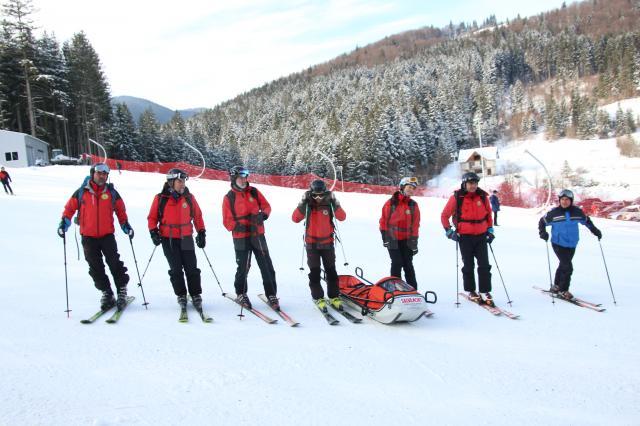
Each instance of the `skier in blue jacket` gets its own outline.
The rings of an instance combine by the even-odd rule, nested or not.
[[[573,270],[572,261],[579,239],[578,223],[584,225],[600,240],[603,233],[596,227],[588,216],[578,207],[573,205],[574,195],[572,191],[565,189],[559,193],[559,205],[551,210],[538,221],[539,237],[548,242],[549,234],[546,230],[546,226],[551,226],[551,240],[553,249],[559,260],[559,265],[556,271],[554,284],[549,291],[567,299],[572,299],[573,295],[568,291]]]
[[[489,198],[494,217],[493,224],[495,226],[499,226],[498,223],[498,211],[500,211],[500,202],[497,193],[499,193],[495,190],[493,190],[492,194]]]

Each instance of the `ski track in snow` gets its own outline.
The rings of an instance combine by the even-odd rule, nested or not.
[[[602,242],[619,306],[613,305],[597,241],[582,227],[571,291],[586,300],[603,303],[607,311],[601,314],[559,301],[555,303],[532,287],[549,285],[545,245],[537,236],[537,212],[504,207],[493,247],[514,306],[509,307],[495,266],[492,291],[498,305],[521,315],[520,321],[494,316],[464,300],[455,306],[455,246],[445,238],[438,218],[445,199],[417,198],[422,214],[420,251],[414,261],[421,291],[434,290],[439,295],[434,317],[388,327],[368,319],[356,325],[337,315],[340,325],[329,327],[310,301],[306,272],[299,272],[303,226],[289,219],[303,191],[258,185],[274,208],[266,226],[283,308],[302,325],[292,329],[281,319],[271,326],[250,314],[239,320],[239,307],[222,297],[202,252],[197,253],[203,280],[205,309],[215,320],[205,325],[189,305],[189,323],[177,323],[179,310],[167,276],[168,265],[161,251],[157,249],[143,285],[150,309],[144,310],[129,242],[118,227],[116,234],[120,252],[131,277],[129,293],[137,297],[116,325],[105,324],[106,315],[91,326],[78,323],[97,311],[99,296],[88,275],[86,261],[77,258],[73,227],[66,236],[71,318],[66,319],[62,243],[55,233],[63,206],[89,168],[57,166],[11,170],[16,197],[0,196],[1,247],[0,289],[4,303],[0,319],[5,325],[0,336],[2,391],[1,424],[60,425],[256,424],[306,425],[335,424],[529,424],[533,425],[636,424],[640,418],[640,337],[636,303],[638,292],[636,267],[640,224],[593,219],[604,235]],[[347,213],[347,220],[339,224],[350,266],[346,269],[340,248],[336,250],[338,272],[352,274],[354,266],[363,266],[366,278],[374,281],[388,274],[390,260],[380,241],[377,223],[385,195],[337,194]],[[235,264],[230,234],[221,225],[221,202],[229,183],[191,179],[188,184],[202,207],[207,228],[207,252],[225,291],[233,291]],[[115,171],[110,176],[124,199],[136,236],[133,240],[141,275],[153,248],[146,230],[146,217],[154,194],[161,189],[163,175]],[[263,291],[256,264],[249,275],[249,294],[255,306],[271,317],[277,318],[256,296]],[[553,271],[557,264],[551,251]]]

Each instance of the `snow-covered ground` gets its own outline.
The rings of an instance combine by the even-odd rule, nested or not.
[[[640,116],[640,96],[635,98],[631,98],[625,99],[605,105],[599,108],[605,111],[613,118],[614,118],[619,107],[625,114],[629,110],[631,110],[633,114],[634,118]]]
[[[563,302],[552,304],[549,298],[532,289],[532,285],[549,285],[545,245],[537,236],[537,212],[504,207],[493,248],[519,320],[496,317],[465,301],[456,309],[456,255],[454,243],[446,239],[438,220],[444,199],[417,198],[423,215],[419,253],[415,259],[420,291],[433,290],[439,295],[434,317],[416,323],[387,326],[367,320],[357,325],[342,321],[339,326],[329,327],[311,303],[305,272],[300,272],[302,226],[289,219],[303,191],[259,186],[274,208],[267,224],[267,236],[276,271],[282,305],[302,326],[269,325],[250,315],[239,321],[237,306],[223,298],[201,251],[197,252],[203,276],[205,306],[216,322],[204,325],[192,312],[189,324],[177,323],[178,312],[162,252],[156,252],[143,285],[150,309],[142,307],[131,249],[123,232],[116,232],[120,251],[132,278],[129,292],[138,298],[117,324],[80,325],[79,320],[97,311],[99,294],[92,285],[84,258],[78,261],[71,228],[67,247],[71,319],[66,318],[62,241],[55,233],[64,203],[86,175],[88,167],[56,166],[10,170],[16,197],[0,195],[0,293],[2,297],[0,345],[1,424],[57,425],[258,424],[302,425],[533,424],[537,425],[636,424],[640,421],[640,324],[637,317],[638,284],[636,267],[640,224],[594,219],[605,235],[602,242],[618,305],[613,305],[597,240],[584,229],[575,259],[572,291],[583,298],[603,303],[608,311],[598,313]],[[363,266],[366,276],[374,281],[389,273],[389,256],[381,245],[377,223],[385,195],[337,194],[349,216],[340,226],[349,267],[345,267],[338,247],[339,273],[352,273],[354,266]],[[221,201],[228,188],[227,182],[196,180],[187,182],[203,208],[208,238],[207,251],[225,290],[231,292],[235,266],[231,237],[221,224]],[[146,218],[153,195],[161,189],[163,175],[114,171],[112,179],[125,201],[136,236],[133,241],[141,273],[153,249],[146,230]],[[249,293],[257,307],[263,308],[256,295],[263,291],[256,266],[249,275]],[[499,305],[506,306],[505,292],[494,267],[494,294]]]

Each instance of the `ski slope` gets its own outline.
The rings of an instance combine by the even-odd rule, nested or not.
[[[555,303],[531,287],[549,285],[545,245],[537,236],[538,211],[503,208],[493,247],[513,305],[509,307],[495,266],[493,280],[496,303],[521,315],[520,321],[494,316],[462,299],[456,308],[456,246],[445,237],[438,219],[446,199],[417,198],[422,214],[420,250],[414,261],[421,292],[432,290],[439,294],[434,317],[414,323],[387,326],[365,319],[362,324],[328,325],[311,302],[305,272],[300,272],[302,225],[291,222],[291,214],[304,191],[258,185],[274,208],[266,226],[283,308],[302,325],[293,329],[281,321],[271,326],[251,315],[238,319],[239,307],[223,298],[201,251],[197,254],[202,272],[205,309],[216,321],[204,325],[191,308],[189,324],[178,323],[178,307],[168,278],[166,261],[160,250],[155,253],[143,285],[150,308],[143,309],[131,248],[125,235],[117,229],[118,248],[131,276],[130,294],[137,297],[116,325],[79,323],[98,309],[99,292],[93,287],[84,258],[78,262],[72,227],[67,235],[68,284],[71,318],[66,317],[62,240],[55,234],[64,204],[88,172],[88,167],[56,166],[10,170],[16,197],[0,195],[0,291],[3,303],[0,315],[1,424],[58,425],[272,425],[510,424],[539,425],[639,424],[640,418],[640,337],[637,268],[640,224],[594,219],[604,234],[602,242],[618,305],[614,307],[597,240],[582,227],[571,291],[585,299],[603,303],[608,311],[598,313],[560,301]],[[389,274],[389,258],[381,243],[377,225],[385,195],[337,194],[348,216],[339,226],[349,266],[344,268],[341,250],[337,249],[339,273],[350,273],[359,265],[371,281]],[[192,180],[187,183],[202,207],[207,231],[207,252],[225,291],[233,291],[235,264],[230,234],[221,225],[221,203],[229,182]],[[146,217],[154,194],[161,190],[162,175],[130,172],[112,172],[111,179],[124,199],[136,235],[133,241],[141,274],[154,248],[146,230]],[[263,290],[255,264],[249,276],[249,294],[255,306],[276,318],[256,297]]]

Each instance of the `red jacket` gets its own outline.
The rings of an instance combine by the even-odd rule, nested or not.
[[[264,229],[263,220],[258,213],[262,212],[268,217],[271,212],[271,208],[266,199],[257,188],[248,185],[242,190],[233,188],[225,195],[222,206],[223,224],[227,230],[232,231],[232,236],[234,239],[260,235],[264,235]],[[231,203],[231,198],[234,198],[233,209]]]
[[[492,212],[488,195],[484,190],[479,189],[473,193],[457,191],[450,197],[441,214],[441,222],[444,228],[449,229],[451,225],[448,218],[453,217],[453,222],[456,227],[457,233],[463,235],[478,235],[486,233],[487,229],[493,226]],[[461,219],[456,217],[457,203],[456,197],[459,193],[462,198],[462,202],[460,210]]]
[[[7,183],[12,181],[8,172],[4,171],[0,171],[0,181]]]
[[[305,243],[319,245],[317,246],[333,245],[334,239],[334,231],[335,227],[333,223],[332,216],[341,221],[346,220],[346,213],[336,201],[329,196],[327,200],[323,200],[319,203],[313,199],[308,200],[305,193],[305,198],[299,204],[292,214],[292,220],[296,223],[298,223],[307,217],[305,235]],[[332,208],[331,202],[336,206]]]
[[[99,238],[114,233],[114,226],[113,215],[114,211],[118,218],[120,225],[124,224],[128,219],[124,202],[115,189],[111,190],[106,186],[98,187],[93,180],[89,180],[82,192],[80,204],[78,198],[81,189],[77,190],[71,197],[66,204],[62,216],[70,220],[74,217],[75,212],[79,210],[79,216],[80,234],[87,237]],[[115,196],[115,202],[111,200]]]
[[[177,197],[177,193],[166,190],[155,196],[147,218],[149,230],[158,228],[158,223],[161,236],[167,238],[181,238],[191,236],[193,232],[192,222],[197,232],[205,229],[204,223],[201,210],[194,196],[185,187],[185,192]],[[159,218],[159,207],[161,199],[165,203],[161,218]]]
[[[386,232],[387,240],[406,240],[412,238],[416,238],[419,236],[420,214],[418,204],[410,198],[398,191],[384,204],[379,224],[379,229]]]

